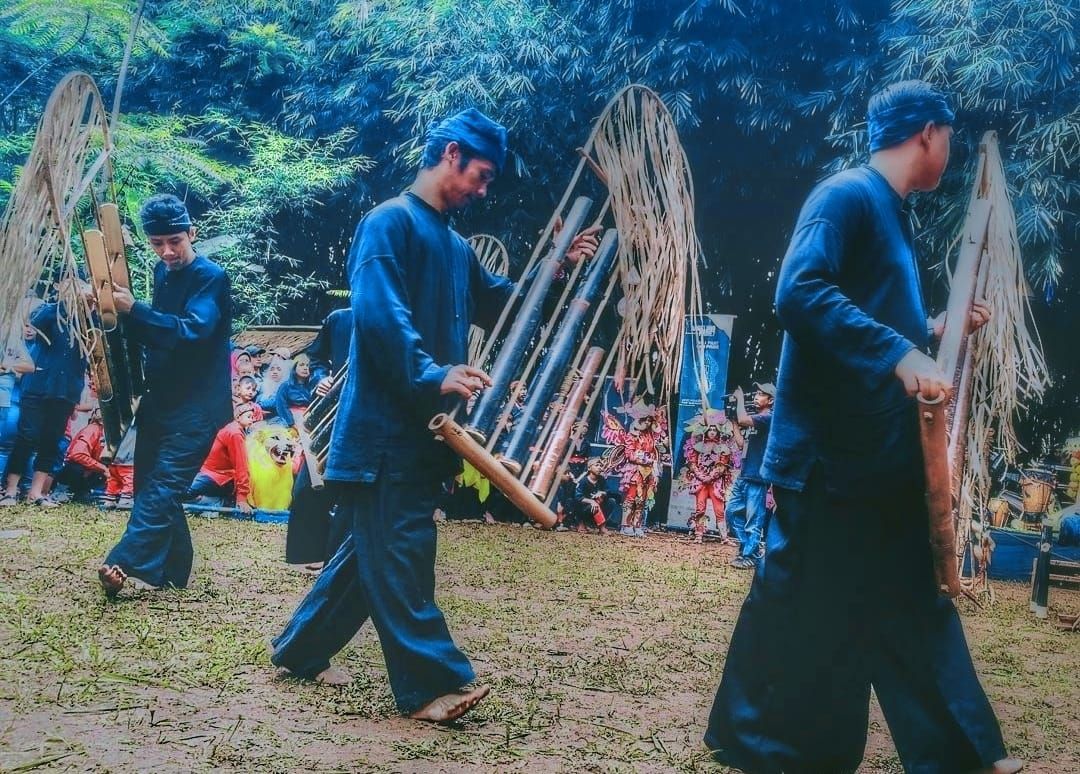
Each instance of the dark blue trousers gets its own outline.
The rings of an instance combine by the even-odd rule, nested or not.
[[[332,550],[328,551],[328,543],[331,539],[332,529],[331,513],[335,503],[334,484],[329,485],[319,490],[313,490],[308,465],[304,464],[300,468],[293,486],[286,537],[285,561],[290,564],[302,564],[322,562],[334,553],[345,536],[341,535]]]
[[[139,411],[134,458],[134,504],[124,535],[105,560],[106,565],[119,565],[126,573],[154,586],[186,587],[191,573],[194,549],[182,504],[188,489],[206,457],[218,428],[196,413],[175,409],[163,412]]]
[[[953,774],[981,767],[1006,756],[997,720],[976,676],[956,609],[951,601],[939,597],[934,589],[926,507],[918,488],[884,497],[853,497],[827,492],[817,470],[802,493],[773,488],[778,507],[766,530],[766,556],[760,561],[737,623],[704,740],[719,762],[751,773],[854,772],[862,760],[867,732],[871,686],[877,695],[906,772]]]
[[[437,532],[432,518],[438,492],[438,482],[410,480],[384,465],[373,483],[345,483],[337,486],[339,517],[351,521],[351,532],[324,569],[282,633],[274,641],[273,663],[310,679],[329,666],[330,658],[346,645],[370,617],[379,637],[393,694],[402,714],[415,711],[436,697],[458,689],[476,677],[467,658],[454,644],[443,616],[434,599]]]

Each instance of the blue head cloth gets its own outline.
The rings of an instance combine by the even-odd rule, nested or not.
[[[469,108],[436,124],[428,131],[427,142],[437,141],[441,143],[456,142],[472,153],[485,159],[494,164],[498,172],[502,171],[507,152],[507,133],[506,128],[494,121],[475,108]]]
[[[191,228],[192,224],[187,208],[177,197],[171,194],[160,194],[151,197],[145,201],[140,210],[139,215],[144,233],[148,236],[165,236],[187,231]]]
[[[921,131],[928,122],[943,125],[951,125],[956,118],[944,94],[923,81],[906,81],[889,86],[871,99],[868,114],[868,124],[871,153],[900,144]]]

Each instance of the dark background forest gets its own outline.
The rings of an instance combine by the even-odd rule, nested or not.
[[[117,138],[116,193],[130,217],[147,194],[164,189],[185,197],[199,219],[207,248],[232,274],[244,322],[315,323],[338,302],[325,290],[344,286],[342,259],[357,219],[377,201],[397,193],[411,181],[424,131],[433,119],[475,105],[509,126],[511,159],[485,202],[456,219],[461,233],[494,233],[520,261],[552,212],[594,118],[618,87],[637,81],[659,91],[678,121],[695,180],[705,302],[710,311],[737,315],[729,382],[773,379],[781,337],[771,309],[775,275],[802,198],[823,174],[865,159],[865,104],[874,89],[894,80],[921,76],[949,90],[959,111],[953,161],[941,189],[914,201],[924,275],[935,307],[948,292],[940,269],[967,203],[972,149],[983,129],[996,129],[1002,142],[1038,324],[1055,384],[1023,422],[1023,439],[1037,453],[1080,431],[1080,356],[1074,351],[1080,296],[1077,262],[1080,167],[1080,0],[809,0],[588,1],[466,0],[0,0],[0,205],[5,204],[49,93],[66,71],[90,72],[110,104],[134,17],[140,12]],[[837,401],[850,387],[838,382]]]

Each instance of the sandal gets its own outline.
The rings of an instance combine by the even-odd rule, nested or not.
[[[47,496],[42,496],[28,501],[33,506],[48,508],[56,508],[61,506],[61,504]]]
[[[17,496],[5,493],[0,497],[0,507],[9,507],[18,505]]]

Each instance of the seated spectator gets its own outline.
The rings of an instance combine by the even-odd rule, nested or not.
[[[101,461],[104,448],[104,430],[99,409],[90,412],[88,422],[72,438],[65,456],[65,463],[57,478],[57,483],[67,487],[73,500],[77,502],[89,502],[91,490],[103,488],[108,474],[108,466]]]
[[[277,416],[289,427],[293,427],[302,420],[303,415],[312,400],[314,385],[311,378],[310,358],[305,354],[301,353],[292,360],[292,371],[287,379],[277,391],[275,406]]]
[[[255,422],[262,421],[264,414],[263,410],[255,402],[258,391],[258,385],[256,379],[251,376],[243,376],[236,380],[233,385],[233,403],[234,413],[240,405],[251,403],[255,406]]]
[[[234,412],[235,419],[217,433],[210,451],[199,472],[190,486],[185,499],[191,500],[201,496],[218,497],[229,499],[235,498],[236,507],[244,513],[250,513],[252,509],[249,499],[251,493],[246,448],[246,437],[248,429],[254,424],[257,407],[254,403],[246,403],[237,407]]]
[[[586,473],[577,483],[573,501],[569,512],[569,516],[578,532],[588,532],[586,523],[591,522],[598,528],[600,534],[607,534],[605,507],[608,503],[607,483],[603,473],[602,462],[598,457],[589,461]]]
[[[104,498],[104,505],[107,509],[116,508],[130,508],[133,502],[134,476],[134,450],[137,433],[137,427],[131,426],[122,439],[116,452],[116,456],[109,465]]]
[[[232,373],[232,378],[237,379],[243,376],[253,376],[254,369],[250,355],[244,350],[234,350],[231,355]]]
[[[261,379],[268,364],[269,360],[265,349],[256,345],[250,345],[245,350],[250,357],[253,369],[253,374],[257,379]]]
[[[570,511],[574,506],[575,501],[576,485],[572,471],[568,469],[563,472],[557,491],[555,502],[555,511],[557,519],[555,531],[568,531],[566,524]]]
[[[288,377],[291,369],[290,362],[275,356],[268,366],[259,392],[256,401],[266,416],[272,416],[276,414],[276,400],[278,390]]]

